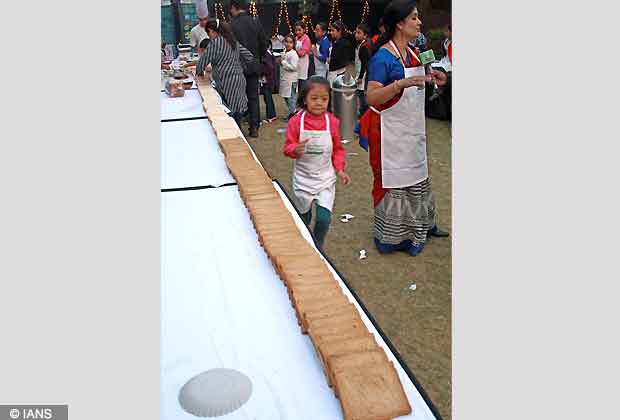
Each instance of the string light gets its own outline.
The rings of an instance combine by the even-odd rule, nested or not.
[[[258,12],[256,2],[253,0],[250,3],[250,15],[253,17],[258,17]]]
[[[284,14],[285,18],[285,19],[290,32],[288,33],[293,33],[293,29],[290,20],[288,12],[288,8],[286,0],[281,0],[280,3],[280,9],[278,15],[278,21],[274,29],[273,36],[277,35],[280,27],[282,23],[282,18]]]
[[[221,20],[226,21],[225,13],[224,12],[224,8],[221,2],[216,2],[215,5],[215,12],[216,18]]]
[[[310,16],[306,15],[305,15],[303,16],[302,17],[302,22],[303,22],[306,29],[306,31],[311,31],[313,27],[312,21]]]
[[[328,27],[330,27],[333,20],[335,10],[337,6],[337,1],[339,0],[332,0],[332,6],[330,12],[330,16],[328,22]]]
[[[302,14],[302,22],[303,22],[306,29],[306,31],[310,31],[313,27],[311,18],[308,12],[309,12],[307,2],[307,0],[303,0],[302,2],[302,6],[301,10]]]
[[[370,0],[363,0],[363,8],[362,15],[360,23],[364,23],[364,22],[368,16],[369,18],[370,12]]]
[[[330,27],[335,17],[338,18],[335,20],[338,20],[343,21],[340,8],[340,4],[339,0],[332,0],[332,6],[328,23],[328,27]],[[351,34],[354,32],[350,30],[345,26],[343,32],[347,34]],[[363,1],[367,1],[369,0],[365,0]]]

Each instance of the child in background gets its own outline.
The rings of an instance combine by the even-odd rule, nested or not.
[[[426,36],[421,32],[419,32],[416,38],[411,42],[409,42],[409,47],[413,50],[418,49],[419,53],[424,52],[428,50],[428,46]]]
[[[381,35],[382,34],[385,32],[385,26],[383,22],[383,18],[380,18],[378,23],[378,27],[379,33],[376,34],[372,37],[371,42],[375,45]]]
[[[295,159],[293,171],[293,190],[302,219],[309,227],[312,219],[312,203],[316,201],[316,220],[313,232],[318,247],[322,249],[331,221],[331,217],[335,195],[335,186],[338,177],[344,185],[350,184],[351,178],[345,172],[345,152],[340,140],[339,120],[327,111],[330,95],[330,84],[324,77],[312,76],[306,83],[298,98],[298,106],[303,109],[288,121],[284,151],[284,155]]]
[[[360,117],[368,108],[366,97],[367,73],[368,63],[371,53],[371,45],[368,39],[370,35],[370,28],[364,23],[358,25],[355,31],[355,37],[357,44],[355,52],[355,65],[357,77],[357,94],[359,107],[358,108],[358,116]]]
[[[309,56],[311,52],[311,43],[310,39],[306,33],[305,25],[301,20],[295,23],[294,29],[296,37],[295,48],[299,58],[298,65],[298,88],[300,92],[303,89],[303,85],[308,77],[309,60]]]
[[[449,56],[450,61],[452,60],[451,43],[451,24],[447,24],[444,28],[443,30],[443,34],[445,38],[442,44],[443,51],[445,56]]]
[[[275,59],[271,50],[271,43],[269,43],[268,48],[263,57],[261,64],[261,74],[260,83],[266,107],[266,119],[261,122],[266,123],[271,123],[277,120],[275,105],[274,104],[272,94],[274,88],[275,66]]]
[[[330,35],[333,41],[329,59],[329,70],[327,78],[331,85],[338,76],[345,73],[348,67],[352,65],[354,61],[355,50],[352,44],[346,35],[345,30],[345,26],[343,22],[338,20],[333,22],[330,27]]]
[[[328,65],[327,61],[328,59],[331,46],[331,43],[327,36],[327,24],[324,22],[320,22],[315,25],[314,31],[316,38],[316,42],[311,49],[314,57],[315,69],[315,74],[323,77],[327,77]]]
[[[284,39],[285,52],[280,59],[281,70],[280,75],[280,85],[279,89],[280,95],[284,98],[288,108],[289,113],[287,120],[291,118],[294,114],[296,109],[296,105],[298,85],[298,64],[299,58],[294,48],[295,44],[295,39],[293,35],[289,33]]]

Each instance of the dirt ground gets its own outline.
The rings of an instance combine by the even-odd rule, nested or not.
[[[412,257],[405,253],[382,255],[377,252],[372,241],[373,211],[371,195],[372,176],[367,154],[355,140],[344,145],[347,155],[347,171],[354,181],[347,188],[338,183],[332,222],[324,247],[325,253],[355,291],[405,361],[436,407],[444,420],[451,419],[451,238],[432,238],[420,255]],[[438,226],[451,232],[451,128],[448,122],[427,119],[427,137],[432,187],[436,197]],[[258,139],[247,139],[269,174],[283,185],[291,197],[291,177],[293,160],[282,154],[284,135],[285,122],[281,119],[287,115],[283,99],[274,94],[279,121],[261,126]],[[356,216],[348,223],[339,222],[339,216],[344,213]],[[360,261],[358,252],[363,249],[367,251],[367,258]],[[264,119],[264,103],[261,99],[261,115]],[[408,289],[414,282],[417,287],[415,291]]]

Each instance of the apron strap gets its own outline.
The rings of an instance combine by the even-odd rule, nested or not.
[[[403,64],[403,67],[405,67],[405,63],[404,59],[401,54],[399,50],[396,46],[392,40],[389,41],[389,42],[392,47],[397,53],[400,59]],[[419,59],[412,50],[408,47],[406,49],[408,50],[412,57],[413,57],[417,60],[416,61],[421,63]]]
[[[300,130],[300,134],[303,130],[304,132],[304,121],[305,113],[307,112],[303,111],[301,117]]]
[[[330,123],[329,118],[327,113],[323,114],[325,115],[326,126],[326,130],[330,135],[331,137]]]
[[[415,54],[413,50],[412,50],[408,47],[407,49],[410,53],[413,58],[415,58],[416,61],[420,63],[421,63],[421,62],[417,56]]]

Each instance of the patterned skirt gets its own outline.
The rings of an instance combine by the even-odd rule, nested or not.
[[[375,208],[374,237],[384,244],[396,245],[406,240],[411,240],[414,245],[420,245],[425,243],[428,231],[435,225],[435,203],[434,196],[431,190],[430,177],[410,187],[389,189]]]

